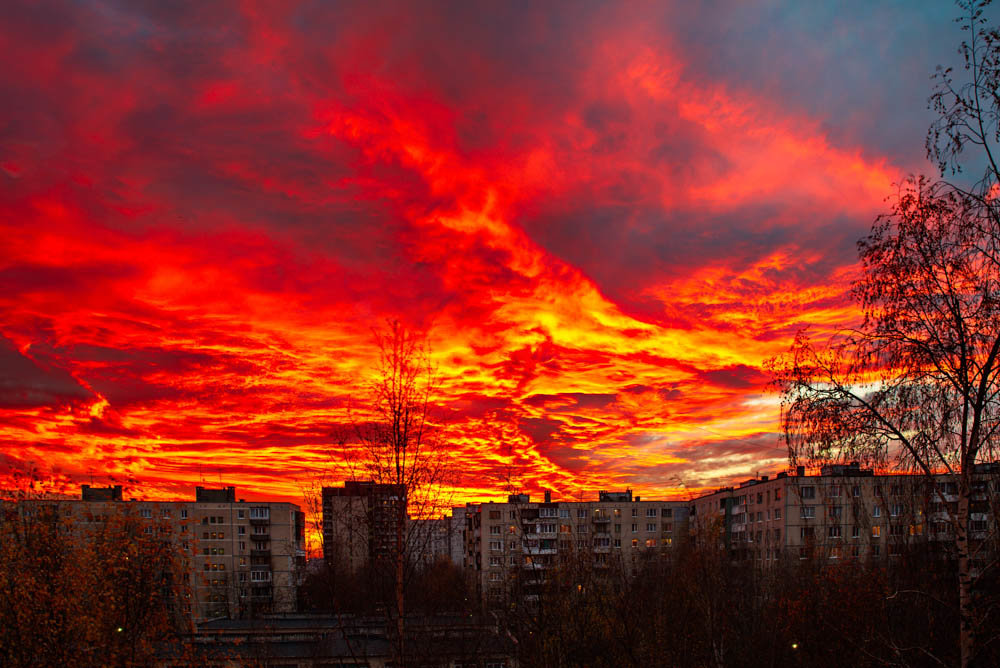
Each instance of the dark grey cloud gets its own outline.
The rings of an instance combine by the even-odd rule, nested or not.
[[[69,372],[60,367],[44,365],[23,355],[11,341],[0,335],[0,408],[16,408],[53,407],[91,400],[95,398],[92,392],[83,387]]]

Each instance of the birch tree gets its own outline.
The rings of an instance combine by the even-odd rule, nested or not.
[[[932,490],[943,474],[957,484],[957,511],[947,513],[954,533],[953,553],[957,563],[960,655],[963,668],[974,662],[978,621],[974,602],[977,573],[972,562],[981,546],[970,540],[970,503],[977,464],[995,460],[1000,419],[1000,198],[1000,174],[995,153],[1000,139],[1000,33],[987,25],[984,11],[988,2],[958,2],[964,14],[958,21],[968,36],[959,49],[964,64],[958,71],[939,68],[929,106],[939,114],[927,137],[927,153],[940,170],[940,178],[910,177],[891,200],[891,211],[876,220],[869,235],[858,242],[861,273],[851,292],[864,317],[860,325],[820,344],[801,332],[789,353],[773,363],[777,381],[783,392],[782,427],[792,463],[860,460],[881,467],[921,474]]]

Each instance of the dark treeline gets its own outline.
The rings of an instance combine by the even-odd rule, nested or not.
[[[514,580],[506,599],[481,609],[475,588],[467,585],[461,568],[444,563],[421,570],[407,589],[407,607],[416,613],[472,615],[512,636],[520,666],[582,667],[669,666],[700,668],[791,666],[951,666],[959,664],[958,613],[954,562],[942,558],[926,544],[917,544],[893,558],[873,561],[789,558],[764,568],[750,561],[734,561],[716,545],[701,545],[691,540],[668,559],[651,559],[629,578],[621,567],[595,568],[591,556],[564,562],[546,572],[544,587],[527,599]],[[380,604],[364,578],[339,578],[328,568],[311,573],[303,588],[303,605],[308,608],[377,614]],[[977,652],[973,666],[1000,666],[1000,585],[994,578],[981,578],[976,586]]]
[[[303,576],[299,592],[299,606],[303,612],[331,612],[364,615],[386,614],[395,594],[394,581],[376,564],[353,574],[323,562],[315,562]],[[478,596],[469,585],[463,569],[445,559],[431,564],[421,564],[407,569],[407,578],[404,583],[404,595],[409,613],[429,615],[440,614],[473,614],[479,612]]]
[[[868,563],[852,561],[837,563],[790,559],[764,569],[749,562],[731,562],[721,551],[688,545],[673,560],[649,561],[634,578],[598,576],[581,568],[561,567],[553,572],[535,610],[504,616],[519,641],[522,666],[676,666],[680,667],[789,666],[949,666],[959,664],[958,608],[954,585],[954,565],[919,547],[888,562]],[[1000,666],[1000,647],[996,641],[1000,628],[996,615],[997,582],[981,582],[975,608],[980,621],[975,666]]]

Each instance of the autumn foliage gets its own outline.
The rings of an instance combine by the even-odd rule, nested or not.
[[[4,667],[51,666],[75,667],[142,665],[150,661],[161,642],[173,637],[187,625],[188,584],[182,553],[164,526],[130,515],[127,511],[105,516],[74,516],[68,512],[69,504],[23,495],[3,501],[0,517],[0,650]]]

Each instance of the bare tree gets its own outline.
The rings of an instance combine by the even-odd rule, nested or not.
[[[860,325],[819,345],[801,332],[788,355],[774,361],[773,368],[784,395],[782,419],[791,461],[813,463],[835,460],[863,460],[880,467],[921,473],[932,488],[945,473],[957,484],[957,509],[948,516],[953,529],[959,599],[961,666],[969,666],[975,654],[974,570],[971,564],[977,545],[970,543],[970,506],[977,463],[995,460],[1000,422],[1000,199],[1000,172],[993,154],[1000,136],[1000,33],[986,26],[983,10],[987,2],[962,1],[962,27],[971,37],[959,48],[964,60],[964,83],[956,82],[952,69],[939,69],[931,105],[940,115],[927,136],[928,155],[945,172],[962,179],[955,183],[910,177],[892,200],[891,213],[878,217],[869,235],[858,243],[862,272],[851,290],[865,317]],[[962,175],[960,159],[974,149],[973,160],[986,166],[981,176]]]
[[[405,665],[404,629],[406,590],[414,572],[428,563],[423,557],[435,535],[427,523],[411,521],[411,517],[425,519],[439,515],[447,505],[446,493],[448,466],[431,421],[431,409],[439,384],[425,337],[408,329],[397,321],[389,321],[385,330],[373,329],[378,356],[374,377],[362,402],[355,402],[350,411],[350,429],[341,435],[338,468],[348,479],[372,483],[372,495],[360,502],[363,508],[349,514],[361,516],[363,527],[354,527],[365,534],[365,542],[384,540],[387,544],[369,555],[368,571],[378,583],[392,582],[391,604],[385,606],[395,627],[395,649],[398,665]]]

